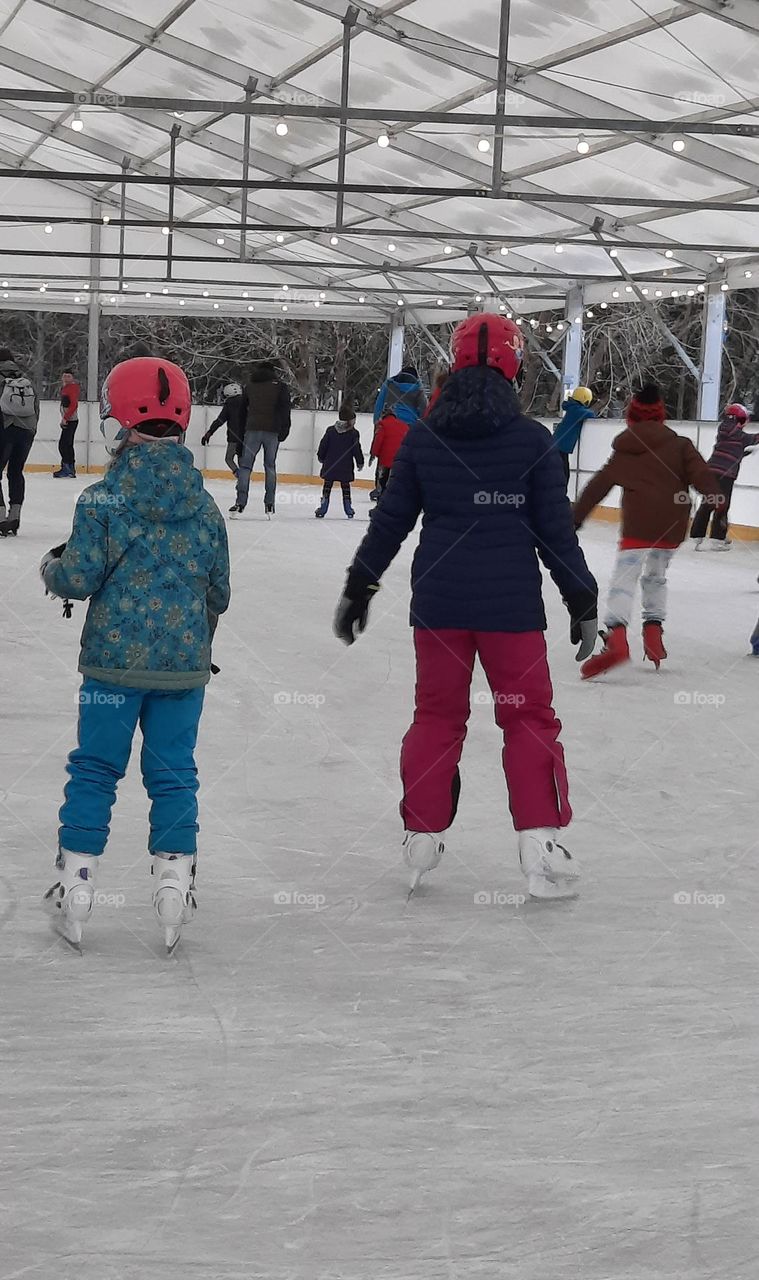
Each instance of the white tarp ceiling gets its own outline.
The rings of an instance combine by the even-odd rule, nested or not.
[[[71,305],[98,284],[90,265],[92,224],[74,219],[111,218],[99,227],[102,304],[160,310],[184,303],[197,309],[302,315],[318,302],[330,316],[384,319],[401,305],[427,320],[459,314],[478,297],[495,296],[525,312],[559,303],[577,282],[592,302],[626,296],[621,264],[651,295],[698,288],[712,278],[745,285],[759,234],[759,139],[678,131],[685,123],[727,121],[758,124],[759,3],[755,0],[538,0],[511,2],[503,184],[519,201],[472,194],[491,186],[493,131],[470,118],[495,112],[500,0],[393,0],[382,7],[360,2],[351,45],[350,108],[387,112],[387,120],[352,120],[347,131],[346,182],[374,189],[345,194],[345,220],[335,245],[335,192],[284,188],[250,190],[247,259],[240,261],[241,191],[243,151],[244,116],[216,111],[98,104],[64,104],[14,98],[14,91],[61,90],[74,93],[240,101],[249,77],[257,77],[256,103],[334,107],[340,98],[343,0],[0,0],[0,264],[0,306]],[[338,172],[338,120],[287,117],[288,134],[277,136],[275,115],[250,119],[250,179],[334,183]],[[98,177],[118,174],[125,156],[131,173],[158,181],[127,187],[126,218],[156,225],[125,230],[124,290],[119,288],[119,183]],[[178,124],[172,280],[166,280],[168,192],[169,133]],[[592,122],[628,116],[670,123],[660,132],[593,131]],[[394,122],[393,111],[456,112],[455,120]],[[508,124],[509,111],[543,117],[558,129]],[[589,153],[577,154],[578,128],[562,126],[566,117],[584,117]],[[606,249],[590,229],[600,216]],[[390,147],[376,145],[381,133],[390,134]],[[209,179],[190,188],[181,179]]]

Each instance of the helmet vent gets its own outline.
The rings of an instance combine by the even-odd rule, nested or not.
[[[479,365],[483,366],[487,365],[488,347],[488,328],[487,323],[483,322],[479,328],[478,337],[478,361]]]
[[[170,394],[170,386],[168,378],[163,367],[159,367],[158,372],[159,398],[161,405],[165,404],[169,398]]]

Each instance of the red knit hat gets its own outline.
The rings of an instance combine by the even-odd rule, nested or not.
[[[632,398],[626,410],[626,418],[628,425],[632,426],[639,423],[650,421],[657,421],[663,423],[666,419],[666,407],[662,398],[660,389],[656,384],[650,383],[644,385]]]

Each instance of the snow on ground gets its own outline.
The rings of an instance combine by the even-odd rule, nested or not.
[[[199,755],[202,783],[201,909],[173,960],[164,958],[150,906],[145,803],[134,766],[121,790],[96,913],[80,958],[52,937],[39,900],[51,880],[64,758],[74,739],[80,604],[69,622],[39,588],[38,558],[67,533],[75,493],[83,486],[33,474],[20,538],[0,542],[2,690],[2,1016],[3,1280],[557,1280],[754,1280],[756,1273],[758,974],[756,915],[757,670],[745,655],[759,605],[759,543],[708,557],[681,550],[671,572],[670,661],[659,675],[636,664],[591,686],[580,685],[557,592],[547,584],[556,701],[563,720],[576,815],[570,841],[586,872],[582,899],[549,907],[507,901],[522,890],[490,707],[475,703],[464,757],[462,801],[443,866],[408,906],[399,859],[397,752],[410,716],[413,678],[407,611],[410,542],[388,575],[364,639],[347,651],[331,635],[331,617],[347,563],[366,523],[367,496],[357,493],[357,519],[312,520],[317,488],[282,490],[276,522],[262,520],[258,485],[246,519],[230,526],[235,601],[216,643],[222,673],[209,687]],[[614,528],[593,524],[582,536],[603,591],[613,555]],[[220,481],[212,487],[226,509],[233,489]]]

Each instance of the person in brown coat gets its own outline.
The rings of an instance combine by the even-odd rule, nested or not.
[[[666,575],[671,557],[686,537],[690,512],[690,485],[717,507],[725,502],[718,480],[693,444],[665,425],[666,410],[658,386],[646,383],[631,400],[625,415],[629,428],[614,439],[611,459],[586,485],[573,507],[577,529],[615,485],[622,487],[620,543],[609,592],[602,652],[590,658],[581,669],[582,678],[588,679],[630,659],[627,635],[637,584],[641,580],[644,653],[657,667],[667,655],[661,637],[666,613]]]

